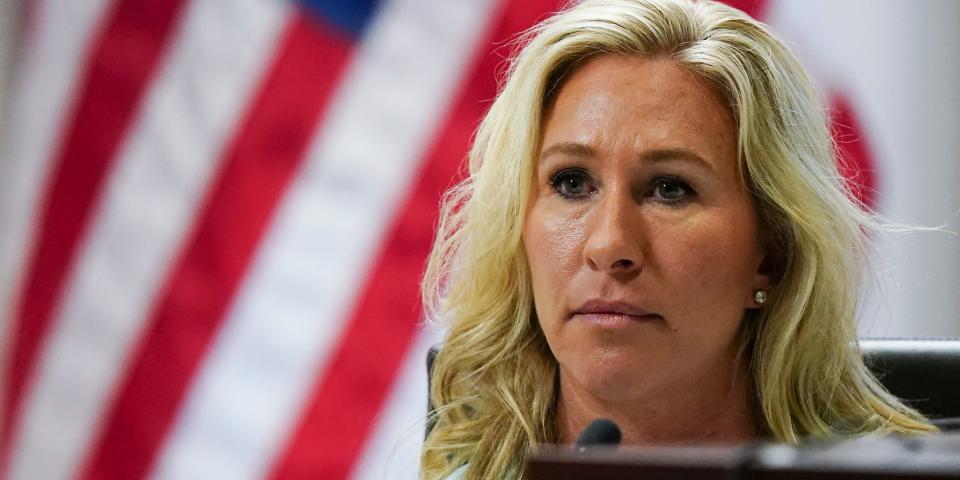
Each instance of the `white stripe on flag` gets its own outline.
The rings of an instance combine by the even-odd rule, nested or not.
[[[845,95],[859,119],[863,137],[874,156],[878,186],[877,207],[881,213],[894,221],[930,226],[944,224],[951,232],[960,229],[960,154],[960,55],[956,54],[960,39],[960,3],[947,1],[916,3],[882,0],[835,2],[823,0],[779,0],[770,4],[768,21],[792,41],[802,61],[811,69],[828,93]],[[877,236],[877,251],[873,258],[874,276],[861,310],[859,333],[866,336],[960,336],[960,296],[956,295],[960,282],[960,249],[952,235],[918,234]]]
[[[108,0],[90,0],[83,2],[65,0],[36,1],[30,6],[35,13],[34,24],[22,26],[35,28],[24,39],[15,66],[18,70],[11,85],[12,89],[5,101],[9,102],[3,135],[4,148],[0,155],[3,166],[0,180],[0,293],[0,340],[3,344],[3,358],[8,358],[6,350],[9,346],[11,313],[31,248],[30,244],[40,200],[53,153],[63,134],[62,124],[71,110],[71,100],[82,72],[88,49],[108,6]]]
[[[428,401],[428,389],[426,359],[428,350],[442,341],[442,332],[432,327],[420,327],[415,334],[415,341],[409,350],[398,374],[391,393],[382,409],[373,431],[352,475],[352,480],[418,479],[419,469],[419,457],[425,433],[425,424]]]
[[[151,301],[189,227],[220,152],[266,67],[288,12],[283,2],[256,0],[217,0],[191,2],[164,64],[148,92],[143,109],[122,149],[88,238],[73,271],[47,349],[40,355],[37,381],[26,397],[24,427],[17,442],[11,479],[70,478],[96,435],[100,418],[147,316]]]
[[[293,430],[317,376],[339,336],[386,229],[403,198],[462,78],[463,70],[488,19],[492,1],[398,0],[383,4],[348,70],[308,153],[307,161],[284,199],[222,328],[188,395],[186,405],[156,472],[156,478],[258,478],[265,474]]]

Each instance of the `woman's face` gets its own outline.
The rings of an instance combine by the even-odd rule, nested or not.
[[[634,400],[645,395],[689,391],[733,370],[737,360],[737,336],[745,309],[758,307],[753,300],[754,290],[768,286],[768,278],[758,273],[763,257],[755,212],[737,173],[736,125],[728,109],[709,85],[671,60],[605,55],[589,60],[567,78],[544,120],[542,141],[524,227],[524,243],[532,275],[535,305],[541,328],[560,366],[561,383],[607,401]]]

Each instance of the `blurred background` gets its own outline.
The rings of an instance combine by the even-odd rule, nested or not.
[[[440,193],[461,176],[468,140],[494,94],[511,38],[566,2],[541,0],[4,0],[0,5],[0,323],[4,363],[0,478],[365,479],[414,478],[426,404],[425,352],[443,333],[423,325],[417,288],[432,236]],[[743,0],[729,2],[770,24],[803,60],[830,104],[848,175],[861,186],[861,196],[892,221],[960,231],[960,2],[948,0]],[[859,325],[863,336],[960,336],[960,239],[945,232],[881,235]]]

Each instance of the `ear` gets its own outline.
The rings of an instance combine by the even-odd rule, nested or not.
[[[751,287],[746,300],[745,309],[756,309],[763,308],[769,301],[770,292],[769,291],[772,284],[771,275],[768,273],[762,273],[762,271],[758,271],[754,276],[751,283]],[[767,301],[763,304],[758,303],[755,299],[755,292],[763,290],[767,295]]]
[[[779,276],[782,263],[782,259],[779,253],[780,249],[771,246],[771,242],[767,242],[767,245],[763,249],[757,262],[757,267],[750,284],[751,288],[747,295],[745,309],[760,309],[770,302],[770,290]],[[755,298],[756,292],[761,290],[767,293],[767,300],[762,304],[758,303]]]

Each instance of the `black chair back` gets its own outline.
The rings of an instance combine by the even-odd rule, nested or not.
[[[936,425],[945,430],[960,430],[960,338],[878,338],[861,340],[860,345],[865,357],[865,362],[888,390],[931,419]]]

